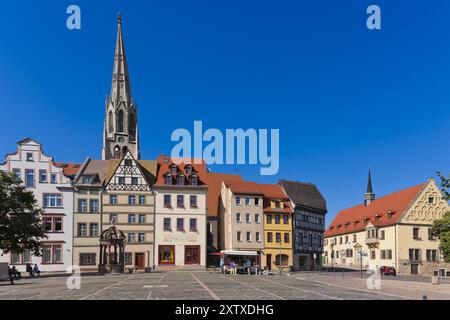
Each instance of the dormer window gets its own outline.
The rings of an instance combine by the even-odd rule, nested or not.
[[[167,173],[164,177],[164,184],[167,185],[172,185],[172,178],[171,174]]]
[[[382,215],[376,214],[375,217],[375,221],[379,221],[381,216]]]
[[[92,176],[83,176],[82,179],[82,184],[92,184],[93,179]]]
[[[187,175],[188,173],[188,175],[192,174],[192,166],[190,165],[186,165],[185,170]]]
[[[177,173],[177,166],[175,164],[171,164],[169,168],[170,169],[170,173],[175,174]]]
[[[177,184],[180,185],[185,185],[185,176],[183,174],[179,174],[177,178]]]
[[[197,186],[198,184],[198,176],[196,175],[192,175],[190,179],[191,181],[191,185],[193,186]]]
[[[387,218],[390,219],[392,218],[393,214],[393,212],[389,211],[387,214]]]

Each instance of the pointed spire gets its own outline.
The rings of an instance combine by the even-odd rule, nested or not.
[[[371,171],[369,166],[368,181],[367,185],[367,189],[366,193],[373,193],[372,183],[371,176]]]
[[[373,192],[372,182],[371,173],[370,167],[369,166],[368,180],[367,184],[367,188],[366,192],[364,196],[364,205],[367,206],[373,201],[375,200],[375,195]]]
[[[122,18],[119,11],[118,16],[118,20],[117,22],[118,26],[114,60],[113,75],[111,88],[110,99],[116,103],[123,101],[131,104],[131,93],[127,62],[123,38],[122,29],[121,27],[122,23]]]

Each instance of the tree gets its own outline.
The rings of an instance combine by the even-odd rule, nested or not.
[[[25,188],[20,181],[11,175],[6,175],[0,171],[0,249],[7,253],[21,253],[28,249],[36,256],[40,256],[43,248],[43,239],[48,238],[45,234],[41,219],[40,217],[43,211],[38,205],[33,193]]]
[[[435,220],[432,225],[431,234],[436,237],[440,239],[440,245],[439,247],[443,254],[445,262],[450,262],[450,212],[447,212],[443,217],[443,218]],[[437,173],[441,180],[441,189],[444,195],[444,199],[448,201],[450,198],[450,176],[448,177],[439,172]]]

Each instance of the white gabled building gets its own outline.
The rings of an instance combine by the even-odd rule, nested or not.
[[[13,173],[16,177],[21,179],[26,187],[33,192],[38,203],[44,210],[42,219],[48,238],[44,240],[44,248],[42,257],[35,257],[28,251],[22,254],[4,254],[0,249],[0,262],[7,262],[17,267],[19,271],[25,271],[25,264],[29,262],[38,264],[41,271],[46,272],[66,271],[68,267],[72,265],[73,214],[73,190],[71,184],[71,180],[78,170],[79,165],[75,164],[55,163],[52,158],[44,154],[40,143],[32,139],[28,138],[18,142],[17,152],[6,155],[5,161],[0,164],[0,171]]]

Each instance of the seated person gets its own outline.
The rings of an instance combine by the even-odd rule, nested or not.
[[[40,275],[40,271],[37,264],[35,264],[33,269],[33,273],[39,277]]]

